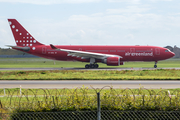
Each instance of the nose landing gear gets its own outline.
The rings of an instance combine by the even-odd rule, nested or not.
[[[154,69],[155,68],[157,68],[157,61],[155,61]]]

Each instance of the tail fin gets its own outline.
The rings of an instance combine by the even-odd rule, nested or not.
[[[10,25],[10,27],[12,31],[15,41],[18,47],[19,46],[30,46],[43,45],[43,44],[34,39],[34,38],[21,24],[15,19],[8,19],[8,21]]]

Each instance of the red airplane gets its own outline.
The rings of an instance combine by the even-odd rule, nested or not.
[[[154,61],[155,63],[154,68],[158,67],[157,66],[157,61],[164,60],[173,57],[175,54],[168,49],[162,47],[154,46],[109,46],[85,45],[55,45],[49,44],[51,45],[45,45],[37,41],[16,19],[8,19],[9,24],[11,29],[14,36],[15,41],[17,45],[15,46],[8,46],[13,48],[14,49],[29,53],[30,54],[37,56],[55,60],[68,61],[75,61],[88,62],[91,64],[87,64],[86,63],[85,68],[98,68],[99,66],[97,63],[99,62],[107,64],[109,66],[117,66],[122,65],[127,61]]]

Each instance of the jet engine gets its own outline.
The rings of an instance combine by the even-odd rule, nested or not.
[[[124,62],[120,62],[120,65],[124,65]]]
[[[120,57],[109,57],[106,59],[102,60],[102,63],[104,63],[108,65],[109,66],[119,66],[120,64]]]

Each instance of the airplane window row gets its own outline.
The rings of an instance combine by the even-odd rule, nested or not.
[[[152,52],[152,50],[136,50],[136,52]]]

